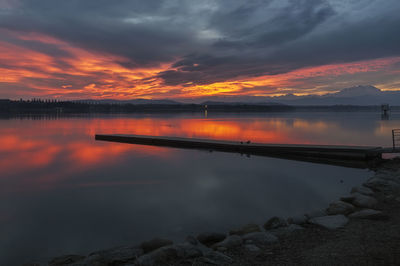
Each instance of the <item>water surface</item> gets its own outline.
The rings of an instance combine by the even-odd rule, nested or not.
[[[17,265],[31,259],[42,259],[68,253],[84,253],[98,249],[134,243],[157,236],[180,240],[186,235],[206,231],[226,231],[230,228],[253,222],[261,224],[274,215],[286,217],[325,207],[332,201],[349,192],[350,188],[361,183],[371,174],[364,170],[256,156],[248,157],[237,154],[176,149],[94,141],[94,133],[111,133],[178,136],[272,143],[302,143],[391,146],[390,130],[399,126],[399,116],[393,113],[390,120],[381,120],[380,113],[352,113],[287,113],[265,114],[210,114],[206,116],[197,114],[131,115],[118,116],[70,117],[55,119],[16,119],[0,120],[0,265]]]

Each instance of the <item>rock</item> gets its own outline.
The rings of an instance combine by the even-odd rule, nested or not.
[[[260,251],[260,247],[259,249],[256,245],[251,244],[247,244],[243,247],[245,247],[245,249],[251,252],[256,252]]]
[[[376,207],[378,203],[376,199],[372,197],[368,196],[358,193],[353,193],[353,194],[355,197],[353,201],[352,200],[352,204],[358,207],[365,208],[374,208]]]
[[[228,250],[226,247],[219,247],[215,249],[220,252],[224,252]]]
[[[141,266],[151,266],[155,264],[161,264],[165,265],[169,262],[173,261],[179,258],[178,250],[175,246],[169,245],[171,246],[165,246],[139,257],[136,261],[134,265]]]
[[[294,224],[301,225],[306,223],[307,221],[307,217],[304,215],[301,215],[297,216],[291,217],[287,219],[288,224]]]
[[[387,185],[385,180],[375,177],[373,177],[363,184],[363,185],[376,191],[379,191]]]
[[[229,234],[232,235],[242,235],[254,232],[261,232],[261,228],[256,224],[248,224],[236,229],[230,230]]]
[[[287,223],[285,219],[278,217],[273,217],[267,221],[264,225],[264,227],[266,230],[273,229],[281,227],[287,226]]]
[[[205,254],[212,251],[214,250],[212,249],[211,248],[204,245],[200,243],[197,245],[196,246],[197,248],[202,251],[203,254]]]
[[[398,183],[391,181],[393,180],[388,180],[375,177],[374,177],[370,179],[363,185],[376,191],[382,191],[398,189],[400,188],[400,186]]]
[[[270,233],[266,232],[253,232],[255,233],[250,233],[243,236],[242,237],[246,244],[249,243],[246,241],[250,240],[254,242],[251,242],[257,245],[266,245],[278,241],[278,238],[274,235]]]
[[[177,250],[178,257],[185,258],[195,258],[203,255],[203,252],[201,247],[199,246],[201,245],[193,245],[189,243],[180,243],[182,244],[177,244],[172,247],[175,247]]]
[[[148,266],[156,264],[160,264],[164,265],[176,260],[184,258],[185,259],[201,257],[203,254],[199,247],[192,245],[189,243],[183,243],[181,244],[171,245],[162,247],[144,255],[138,258],[134,265],[141,266]]]
[[[387,215],[385,215],[380,211],[375,210],[371,209],[364,209],[360,211],[358,211],[349,215],[349,218],[370,219],[375,220],[385,220],[389,218]]]
[[[310,212],[304,215],[309,219],[312,219],[313,218],[325,216],[327,215],[326,211],[322,210],[317,210]]]
[[[313,218],[309,220],[310,223],[318,225],[328,229],[336,229],[342,227],[348,223],[348,218],[347,218],[343,215],[332,215],[330,216],[326,216]]]
[[[369,196],[375,195],[374,194],[373,190],[370,189],[370,188],[363,186],[359,186],[357,187],[353,187],[351,191],[351,193],[357,193],[355,192]]]
[[[234,247],[239,246],[243,243],[243,241],[241,237],[237,235],[233,235],[226,237],[224,240],[213,245],[212,248],[216,249],[220,247],[230,248]]]
[[[361,194],[357,192],[356,193],[352,193],[350,196],[342,197],[341,200],[352,204],[355,206],[363,208],[375,208],[378,203],[376,199],[372,197]]]
[[[393,195],[389,195],[385,196],[385,199],[389,201],[391,201],[395,200],[396,197]]]
[[[220,242],[226,238],[226,235],[221,233],[209,232],[204,232],[206,233],[202,233],[197,236],[197,240],[201,243],[209,247],[216,243]]]
[[[111,249],[94,252],[92,253],[82,261],[72,264],[76,266],[81,265],[101,266],[104,265],[111,265],[124,263],[134,261],[143,254],[143,250],[135,246],[124,246],[122,247],[118,247]]]
[[[355,208],[352,204],[341,201],[337,201],[330,204],[326,211],[328,215],[331,215],[342,214],[346,215],[350,213],[354,212]]]
[[[193,236],[187,236],[185,240],[185,242],[189,243],[193,245],[197,245],[199,243],[197,239]]]
[[[217,251],[213,251],[204,255],[204,257],[199,258],[198,261],[207,263],[215,265],[228,265],[234,262],[232,258]]]
[[[286,227],[281,227],[276,229],[270,230],[269,231],[269,232],[278,237],[285,236],[295,231],[303,230],[304,229],[302,226],[295,224],[290,224],[290,225]]]
[[[399,183],[399,176],[396,172],[390,171],[379,171],[375,174],[375,178],[383,179],[384,180],[388,180],[392,181],[396,183]]]
[[[86,256],[76,255],[64,255],[66,256],[62,256],[54,258],[50,261],[49,262],[49,266],[54,266],[70,264],[80,261],[82,261],[85,257]]]
[[[356,197],[352,194],[350,195],[341,197],[340,200],[344,202],[351,203],[352,203],[352,202],[355,198]]]
[[[157,249],[164,246],[171,245],[174,243],[171,240],[159,238],[154,238],[154,239],[147,241],[142,242],[141,247],[143,249],[144,253],[147,253]]]

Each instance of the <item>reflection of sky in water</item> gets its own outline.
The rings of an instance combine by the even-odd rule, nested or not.
[[[255,142],[378,145],[390,145],[390,130],[398,125],[398,120],[381,121],[375,113],[319,113],[287,114],[233,116],[229,115],[205,118],[190,115],[168,116],[138,116],[91,118],[68,118],[56,120],[0,120],[0,173],[0,265],[21,261],[21,257],[29,259],[69,253],[80,253],[122,244],[134,243],[156,236],[163,236],[180,240],[187,234],[208,230],[225,230],[250,222],[262,223],[273,215],[289,216],[324,207],[331,201],[348,192],[352,186],[359,184],[369,175],[368,171],[262,157],[247,157],[234,154],[174,149],[93,141],[94,133],[125,133],[159,135],[171,135],[220,139],[245,140],[249,139]]]

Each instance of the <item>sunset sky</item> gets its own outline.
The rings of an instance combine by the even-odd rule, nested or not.
[[[400,1],[394,0],[195,0],[118,0],[0,0],[0,98],[29,99],[34,97],[68,99],[127,99],[140,98],[191,101],[202,99],[240,98],[247,96],[274,96],[294,93],[299,95],[310,94],[321,94],[360,84],[371,84],[383,90],[400,90]]]

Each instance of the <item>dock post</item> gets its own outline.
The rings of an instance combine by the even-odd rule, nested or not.
[[[392,132],[393,149],[395,151],[397,149],[398,149],[400,138],[400,129],[393,129]],[[397,146],[396,144],[397,141]]]

